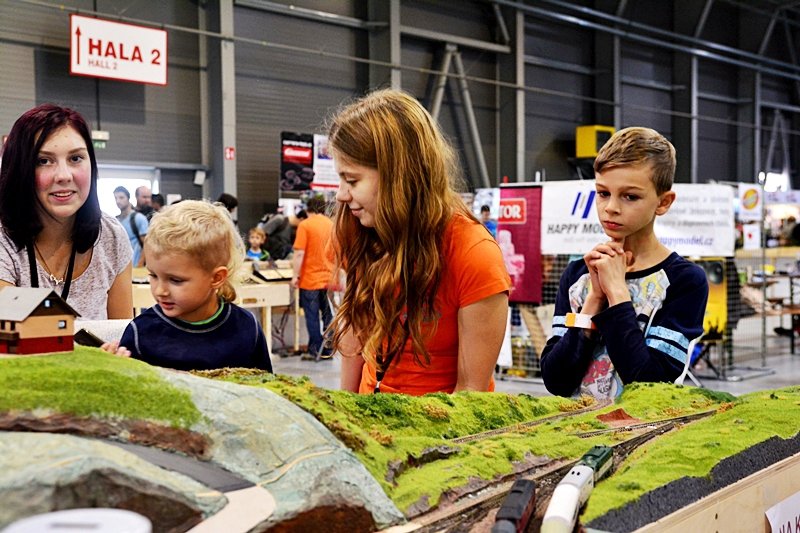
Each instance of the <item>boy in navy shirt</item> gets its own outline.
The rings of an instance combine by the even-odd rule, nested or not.
[[[153,365],[183,370],[205,370],[229,367],[243,367],[273,371],[264,333],[254,315],[234,304],[236,292],[231,280],[243,262],[244,246],[241,238],[225,208],[200,201],[187,200],[163,209],[153,219],[145,244],[151,292],[157,303],[137,317],[127,326],[120,341],[106,343],[101,347],[109,352],[142,360]]]
[[[682,372],[690,340],[701,335],[708,288],[705,270],[670,251],[658,241],[653,230],[655,217],[668,212],[676,196],[671,189],[675,168],[675,149],[662,135],[649,128],[627,128],[616,133],[600,150],[594,164],[596,183],[596,206],[600,221],[609,240],[594,247],[580,260],[570,263],[562,275],[556,300],[552,335],[542,352],[541,365],[544,384],[551,393],[564,396],[587,394],[599,398],[613,398],[621,394],[624,385],[636,381],[674,381]]]

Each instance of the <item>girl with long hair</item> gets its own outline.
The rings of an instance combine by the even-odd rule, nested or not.
[[[345,292],[331,327],[334,347],[343,355],[341,383],[343,389],[362,392],[398,392],[418,395],[437,391],[492,390],[494,369],[506,326],[510,283],[498,245],[468,209],[453,187],[458,175],[455,153],[429,114],[416,99],[401,91],[378,90],[342,109],[331,122],[328,141],[340,179],[334,241],[337,263],[346,275]]]
[[[43,104],[24,113],[14,124],[3,149],[0,170],[0,286],[45,287],[54,289],[85,319],[132,318],[131,249],[125,230],[114,218],[101,212],[97,195],[97,165],[89,128],[83,117],[74,110],[50,104]]]

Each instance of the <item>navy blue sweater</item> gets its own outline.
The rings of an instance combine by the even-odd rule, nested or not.
[[[565,323],[566,314],[580,312],[589,290],[589,274],[583,259],[569,263],[562,276],[556,300],[552,334],[543,351],[541,359],[542,376],[546,387],[553,394],[564,396],[587,394],[600,398],[613,398],[621,394],[624,384],[636,381],[674,381],[682,372],[690,340],[702,335],[705,309],[708,296],[708,284],[704,269],[673,253],[660,263],[646,270],[625,274],[632,300],[608,308],[592,317],[597,330],[589,339],[581,328],[566,328]]]
[[[257,368],[272,372],[271,360],[263,331],[255,317],[250,313],[233,304],[225,303],[221,313],[210,322],[200,325],[166,317],[158,304],[151,307],[135,318],[125,329],[120,344],[130,350],[133,358],[139,359],[152,365],[182,370],[204,370],[231,367]]]

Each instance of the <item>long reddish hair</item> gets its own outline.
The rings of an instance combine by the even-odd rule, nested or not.
[[[435,328],[434,300],[444,268],[440,247],[447,224],[456,212],[475,220],[455,190],[455,182],[461,182],[455,153],[430,115],[418,101],[403,91],[381,90],[372,93],[342,109],[333,119],[329,132],[329,145],[335,158],[376,169],[380,175],[374,228],[363,227],[344,204],[338,204],[335,216],[335,244],[337,265],[346,272],[345,293],[332,324],[334,348],[338,348],[346,331],[351,330],[360,342],[364,359],[374,364],[399,356],[408,340],[412,342],[415,361],[427,364],[430,358],[424,342]]]

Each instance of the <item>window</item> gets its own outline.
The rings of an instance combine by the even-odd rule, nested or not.
[[[67,321],[65,320],[62,320],[58,321],[58,328],[61,329],[66,329],[67,325]]]
[[[44,301],[44,307],[47,308],[51,308],[52,306],[52,302],[49,298]]]
[[[140,186],[147,186],[155,193],[159,192],[159,185],[160,171],[154,167],[108,164],[98,165],[100,171],[97,183],[97,188],[100,205],[102,211],[112,216],[117,216],[120,212],[116,205],[113,190],[118,186],[124,186],[130,194],[130,204],[136,208],[135,190]]]

